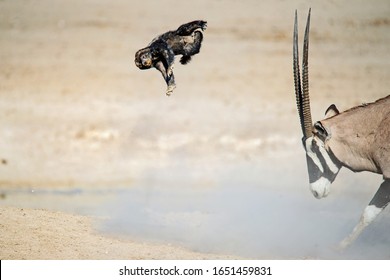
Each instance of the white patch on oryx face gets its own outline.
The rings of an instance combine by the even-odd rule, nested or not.
[[[331,183],[328,179],[324,177],[320,177],[318,180],[310,184],[310,189],[314,196],[318,199],[320,199],[327,196],[328,195],[330,191],[330,187]]]
[[[340,168],[335,164],[329,155],[325,148],[324,142],[314,136],[306,139],[304,144],[306,151],[310,185],[310,189],[314,196],[319,199],[325,197],[329,194],[330,190],[330,186],[337,174]]]

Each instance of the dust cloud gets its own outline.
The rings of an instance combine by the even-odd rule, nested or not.
[[[115,200],[105,206],[111,217],[99,227],[104,232],[144,240],[180,245],[199,252],[233,254],[244,258],[289,259],[386,259],[390,257],[390,238],[387,233],[390,223],[386,212],[372,224],[350,248],[345,251],[339,251],[336,246],[350,231],[358,220],[363,209],[373,194],[364,181],[356,182],[348,171],[341,175],[353,185],[341,186],[346,180],[340,179],[341,184],[335,184],[333,192],[328,198],[318,200],[313,197],[305,184],[305,174],[299,179],[300,172],[294,177],[291,172],[288,177],[283,174],[283,170],[272,170],[273,163],[268,167],[253,166],[253,162],[231,167],[224,166],[224,170],[214,170],[216,175],[212,184],[202,187],[201,176],[203,167],[198,170],[173,163],[164,170],[151,169],[143,175],[144,180],[136,187],[122,191]],[[298,161],[298,166],[305,162]]]

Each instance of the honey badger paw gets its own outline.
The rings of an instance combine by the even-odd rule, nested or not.
[[[176,87],[176,85],[170,85],[169,87],[168,85],[166,92],[166,96],[170,96],[173,92],[173,91]]]

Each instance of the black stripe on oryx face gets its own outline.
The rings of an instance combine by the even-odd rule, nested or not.
[[[306,155],[307,166],[309,178],[309,182],[310,184],[315,182],[320,179],[323,175],[323,173],[320,169],[314,162],[310,156]]]
[[[330,168],[329,169],[329,164],[334,164],[332,165],[337,166],[333,159],[333,154],[331,154],[327,153],[328,157],[332,162],[328,163],[325,159],[324,155],[322,154],[316,141],[312,141],[311,150],[314,153],[310,155],[312,156],[311,157],[307,155],[306,154],[309,177],[309,182],[312,183],[316,182],[318,180],[322,177],[326,178],[327,179],[331,182],[333,182],[338,172],[336,173],[332,172]],[[318,160],[313,161],[312,157],[314,157]],[[322,166],[318,166],[319,163]]]

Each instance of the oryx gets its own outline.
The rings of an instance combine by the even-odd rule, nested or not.
[[[377,216],[390,202],[390,95],[374,102],[355,107],[343,112],[339,112],[335,105],[331,105],[326,111],[324,120],[318,121],[313,124],[311,118],[309,94],[308,69],[308,59],[310,16],[311,10],[309,10],[306,26],[303,51],[302,74],[302,85],[301,83],[299,66],[298,49],[297,10],[295,14],[293,45],[293,66],[296,100],[303,136],[302,140],[305,151],[309,178],[310,188],[316,198],[326,197],[329,193],[330,185],[335,179],[341,167],[346,167],[355,172],[366,171],[382,174],[384,180],[364,211],[359,222],[355,227],[350,235],[341,242],[340,246],[344,248],[351,244],[359,235],[365,227],[373,221]]]

